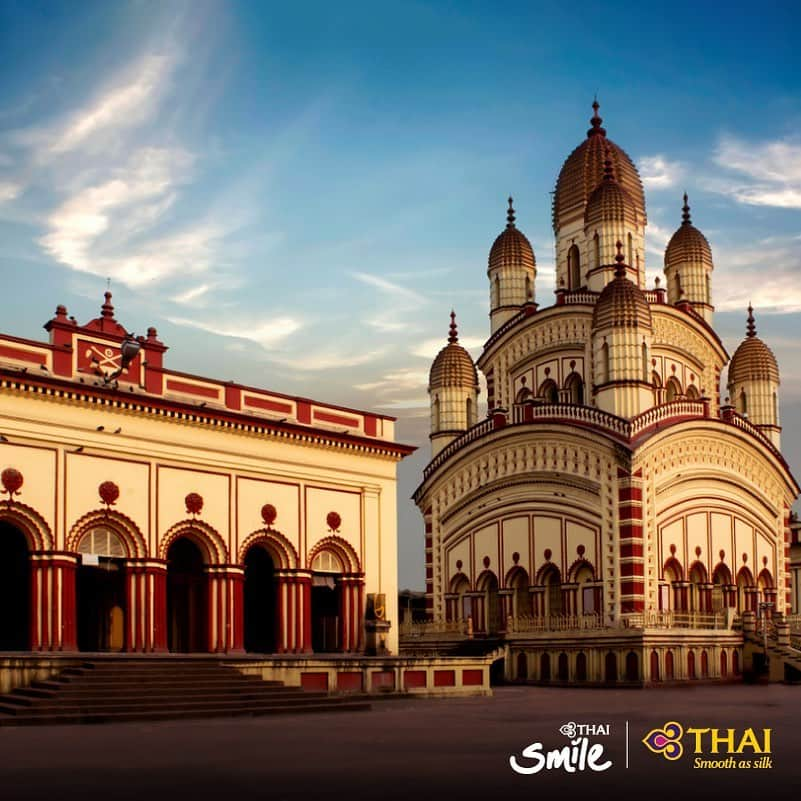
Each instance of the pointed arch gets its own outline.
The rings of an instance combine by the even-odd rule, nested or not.
[[[202,521],[195,519],[186,519],[172,526],[162,537],[158,552],[160,558],[166,560],[169,549],[173,542],[181,537],[185,537],[195,543],[201,550],[204,556],[204,561],[208,564],[229,564],[228,550],[222,537],[213,527]]]
[[[479,592],[487,589],[491,589],[494,581],[495,589],[497,589],[499,585],[497,576],[493,571],[488,569],[481,572],[476,580],[476,588]]]
[[[538,392],[539,397],[543,398],[545,403],[557,403],[559,399],[557,385],[553,379],[547,378],[541,385]]]
[[[693,384],[689,384],[686,391],[686,396],[688,400],[697,400],[700,398],[700,394],[697,388]]]
[[[135,522],[123,514],[117,511],[104,509],[91,511],[83,516],[72,526],[66,540],[66,550],[77,553],[82,537],[93,528],[105,527],[110,529],[119,536],[127,551],[127,558],[142,558],[148,556],[146,543],[144,537]]]
[[[54,540],[50,527],[43,517],[33,508],[17,501],[4,500],[0,502],[0,521],[4,521],[18,528],[25,537],[30,551],[54,550]]]
[[[578,290],[581,286],[581,262],[579,248],[574,244],[569,248],[567,257],[568,275],[568,284],[570,290]]]
[[[335,554],[341,561],[345,569],[345,573],[356,574],[360,574],[363,572],[358,555],[351,545],[344,538],[337,536],[328,536],[316,543],[309,553],[307,559],[307,568],[310,569],[316,556],[320,553],[327,550]]]
[[[527,585],[529,578],[527,570],[519,565],[513,565],[506,574],[504,582],[504,587],[508,588],[512,588],[517,586],[521,579],[523,579]]]
[[[671,376],[668,380],[666,386],[666,401],[669,402],[680,399],[682,395],[682,388],[680,383],[675,376]]]
[[[575,405],[583,405],[584,401],[584,384],[579,374],[573,371],[567,378],[565,382],[565,388],[569,393],[569,402]]]
[[[770,589],[774,588],[774,583],[773,578],[771,572],[767,568],[763,568],[758,575],[757,579],[757,583],[761,588]]]
[[[449,583],[449,592],[455,594],[470,591],[471,584],[467,575],[462,572],[457,572],[451,579]]]
[[[282,533],[270,528],[264,528],[250,534],[241,544],[237,556],[237,563],[243,565],[248,551],[255,546],[264,548],[271,556],[275,565],[279,569],[297,569],[299,562],[297,551],[291,542]]]
[[[561,572],[555,563],[551,562],[545,562],[538,570],[535,576],[535,584],[545,584],[544,579],[548,577],[553,573],[560,584],[561,582]]]
[[[708,572],[704,564],[700,560],[695,560],[690,566],[688,573],[688,575],[690,582],[694,582],[694,577],[696,577],[700,580],[694,583],[708,583]]]
[[[749,568],[744,564],[737,573],[737,583],[746,586],[754,586],[755,583],[753,575]]]
[[[730,585],[732,584],[732,575],[730,570],[726,564],[721,561],[714,567],[712,579],[713,584]]]

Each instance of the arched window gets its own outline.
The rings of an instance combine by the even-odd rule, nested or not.
[[[79,553],[114,558],[125,558],[127,551],[119,536],[111,529],[101,526],[92,529],[83,536],[77,548]]]
[[[667,402],[678,400],[682,394],[681,386],[678,380],[673,376],[667,381],[666,394],[666,398]]]
[[[687,659],[687,674],[689,679],[697,679],[695,660],[695,655],[693,651],[689,651]]]
[[[728,674],[728,663],[726,651],[723,649],[721,649],[720,658],[720,674],[721,678],[727,678]]]
[[[633,238],[630,232],[627,237],[627,243],[628,265],[633,266],[635,262],[634,257]]]
[[[579,374],[574,372],[567,379],[565,387],[570,392],[570,403],[577,405],[583,405],[584,397],[584,384]]]
[[[471,398],[466,398],[466,424],[468,428],[473,424],[474,420],[473,403]]]
[[[754,586],[753,576],[747,567],[743,567],[738,572],[736,581],[737,593],[737,605],[738,613],[741,614],[745,611],[756,611],[751,608],[750,594],[747,589]]]
[[[705,301],[707,304],[711,304],[711,282],[709,273],[706,273],[705,279],[706,293]]]
[[[721,563],[715,569],[713,573],[712,602],[712,612],[722,612],[726,606],[725,590],[723,589],[730,587],[732,583],[730,570],[725,565]]]
[[[558,679],[562,682],[567,682],[569,679],[569,665],[567,653],[561,652],[558,657]]]
[[[704,612],[708,611],[704,607],[702,585],[706,583],[707,579],[706,571],[700,562],[696,562],[692,567],[689,574],[690,588],[690,611]]]
[[[585,563],[574,573],[573,582],[578,585],[577,591],[578,601],[581,606],[581,612],[584,614],[593,614],[599,611],[596,602],[596,588],[590,584],[594,579],[593,573],[589,564]]]
[[[626,679],[631,682],[638,681],[640,677],[639,672],[639,660],[637,654],[631,650],[626,656]]]
[[[572,290],[578,290],[582,285],[581,276],[580,253],[578,248],[575,244],[570,247],[568,254],[568,272],[569,288]]]
[[[342,564],[338,556],[331,552],[324,550],[317,554],[312,563],[311,568],[313,572],[320,573],[331,573],[338,574],[344,572]]]
[[[672,650],[668,650],[665,656],[665,680],[674,680],[674,656]]]
[[[526,302],[533,301],[533,288],[532,281],[530,276],[526,276],[525,291],[525,298]]]
[[[540,660],[540,680],[544,682],[550,681],[551,677],[551,664],[550,655],[547,653],[542,653]]]
[[[773,404],[773,422],[774,426],[779,424],[779,414],[777,393],[775,391],[772,396]]]
[[[686,398],[689,400],[699,400],[700,396],[698,389],[694,385],[690,384],[687,388],[686,393]]]
[[[742,415],[747,415],[747,398],[745,390],[743,388],[737,398],[737,411]]]
[[[659,656],[657,650],[652,650],[650,657],[650,665],[651,681],[657,682],[660,681],[659,660]]]
[[[514,590],[512,601],[513,606],[512,613],[515,618],[524,618],[531,617],[532,612],[531,597],[529,591],[529,577],[527,572],[522,568],[518,568],[513,569],[513,575],[507,579],[509,588]]]
[[[433,432],[439,431],[440,427],[440,403],[438,395],[435,395],[432,405],[432,416],[431,427]]]
[[[576,656],[575,679],[578,681],[587,681],[587,658],[585,652],[581,652]]]
[[[499,277],[496,275],[492,283],[492,309],[496,308],[500,306],[500,284]]]
[[[648,350],[647,345],[644,341],[641,348],[642,356],[642,362],[643,380],[647,383],[649,380],[649,373]]]
[[[617,658],[614,652],[608,652],[605,657],[605,681],[608,683],[613,683],[617,681]]]
[[[593,239],[593,267],[597,268],[601,265],[600,242],[598,233],[596,232]]]
[[[519,652],[517,660],[517,679],[524,682],[528,677],[528,660],[525,652]]]
[[[602,384],[611,381],[609,347],[607,342],[603,342],[601,349],[602,377]]]
[[[551,565],[546,571],[542,578],[542,582],[545,587],[544,602],[545,600],[545,615],[557,616],[562,614],[562,597],[561,576],[559,571],[555,566]]]
[[[709,662],[707,650],[703,650],[701,654],[701,674],[702,678],[709,678]]]
[[[539,395],[545,403],[558,403],[558,389],[556,383],[551,379],[546,379],[541,386],[539,390]]]

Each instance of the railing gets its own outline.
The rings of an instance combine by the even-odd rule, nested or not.
[[[509,618],[507,626],[507,633],[548,632],[586,630],[595,630],[611,627],[600,614],[588,614],[584,615],[563,615]]]
[[[601,293],[594,292],[587,290],[577,290],[570,292],[565,292],[562,296],[561,303],[565,305],[573,304],[586,305],[595,305]]]
[[[633,418],[628,424],[628,436],[633,437],[651,426],[664,421],[679,418],[700,418],[705,417],[707,402],[701,401],[678,400],[663,404],[649,409]]]
[[[722,630],[731,628],[731,623],[725,612],[711,613],[667,611],[662,610],[658,611],[648,611],[640,613],[630,613],[622,616],[619,625],[625,628],[679,628],[702,629],[718,629]]]
[[[403,637],[416,638],[422,638],[433,635],[456,634],[467,634],[467,623],[464,621],[416,621],[415,620],[402,622],[399,627],[399,635]]]
[[[791,614],[785,616],[785,621],[789,624],[790,630],[793,634],[801,635],[801,614]]]

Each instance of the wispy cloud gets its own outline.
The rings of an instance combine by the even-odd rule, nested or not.
[[[21,192],[22,188],[19,184],[7,181],[0,181],[0,203],[9,201],[15,199]]]
[[[639,172],[643,183],[646,189],[655,190],[666,189],[674,186],[684,177],[685,169],[679,161],[672,161],[662,154],[657,154],[652,156],[642,156],[638,162]]]
[[[801,208],[801,142],[796,139],[785,139],[753,143],[731,136],[726,136],[721,139],[713,157],[714,164],[730,172],[739,174],[738,178],[711,178],[706,181],[706,188],[728,196],[742,204],[788,208]]]
[[[383,277],[372,274],[361,272],[351,272],[350,276],[367,285],[377,288],[383,292],[402,299],[415,303],[425,303],[425,298],[415,291],[402,286]]]
[[[177,325],[193,327],[219,336],[251,341],[266,349],[273,347],[298,331],[303,326],[300,321],[292,317],[272,317],[268,322],[257,322],[250,326],[242,323],[232,324],[206,321],[180,317],[167,317],[170,322]]]

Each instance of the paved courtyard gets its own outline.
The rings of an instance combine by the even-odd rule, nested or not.
[[[777,686],[720,686],[633,691],[501,687],[492,698],[437,700],[398,700],[377,702],[371,712],[287,717],[76,727],[0,728],[0,786],[5,800],[103,798],[145,801],[182,798],[347,799],[418,799],[536,798],[547,792],[601,792],[606,797],[695,799],[709,794],[734,793],[739,797],[763,797],[769,790],[801,787],[801,687]],[[772,768],[698,769],[693,766],[694,735],[684,735],[684,755],[673,763],[647,750],[640,741],[649,730],[672,720],[686,727],[737,729],[755,728],[761,742],[764,728],[771,728]],[[510,768],[509,756],[517,753],[521,766],[533,765],[520,754],[530,743],[541,742],[546,751],[569,743],[559,726],[568,722],[610,725],[609,735],[590,736],[590,743],[604,743],[604,753],[598,762],[613,761],[605,772],[545,770],[533,775],[519,775]],[[626,721],[629,726],[629,765],[626,769]],[[754,758],[747,748],[736,760]]]

